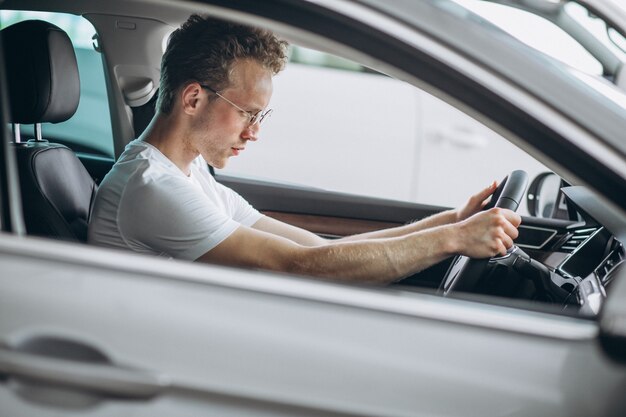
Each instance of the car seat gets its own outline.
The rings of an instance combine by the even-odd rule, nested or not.
[[[19,173],[25,226],[28,234],[51,237],[65,240],[86,242],[88,224],[97,186],[83,165],[72,150],[63,145],[49,142],[41,137],[41,123],[48,122],[56,123],[65,121],[73,116],[78,106],[80,93],[80,83],[76,58],[72,44],[67,34],[55,25],[40,20],[29,20],[12,25],[2,30],[1,37],[4,46],[6,73],[11,113],[10,120],[14,128],[14,146]],[[35,124],[35,140],[21,142],[19,124]]]

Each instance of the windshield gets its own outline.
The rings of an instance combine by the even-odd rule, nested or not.
[[[541,8],[532,10],[519,4],[513,6],[496,1],[472,0],[453,0],[458,4],[487,20],[525,44],[572,67],[589,74],[602,75],[612,71],[606,68],[608,59],[621,62],[626,61],[626,54],[615,42],[625,40],[622,36],[608,27],[605,21],[592,13],[585,7],[574,1],[567,2],[553,12],[548,12]]]
[[[626,111],[626,72],[622,72],[626,56],[626,39],[603,20],[583,5],[575,1],[564,2],[560,8],[556,2],[535,3],[526,7],[524,2],[512,3],[505,0],[453,0],[454,2],[484,19],[531,48],[562,63],[566,69],[595,93],[603,96]],[[619,3],[619,7],[626,11],[626,3]],[[539,7],[548,3],[552,3],[553,7]]]

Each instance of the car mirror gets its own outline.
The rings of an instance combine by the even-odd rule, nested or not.
[[[552,172],[545,172],[536,176],[531,183],[526,196],[528,211],[532,216],[544,218],[553,218],[556,210],[558,209],[557,204],[559,198],[562,179]]]

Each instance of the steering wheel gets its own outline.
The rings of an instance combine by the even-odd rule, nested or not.
[[[439,292],[446,296],[452,292],[475,292],[479,287],[481,279],[486,271],[489,263],[489,258],[485,259],[472,259],[466,256],[459,255],[455,257],[439,287]],[[521,170],[515,170],[505,177],[494,192],[489,203],[484,208],[485,211],[493,207],[498,207],[516,211],[523,197],[528,181],[528,176],[526,172]],[[507,255],[517,247],[515,245],[507,251]]]

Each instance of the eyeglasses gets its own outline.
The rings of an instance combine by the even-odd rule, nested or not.
[[[240,111],[246,114],[248,118],[248,127],[251,127],[258,123],[260,125],[273,111],[273,109],[267,109],[266,111],[260,110],[258,112],[254,113],[245,110],[228,99],[212,88],[206,85],[199,84],[201,88],[207,89],[218,96]]]

